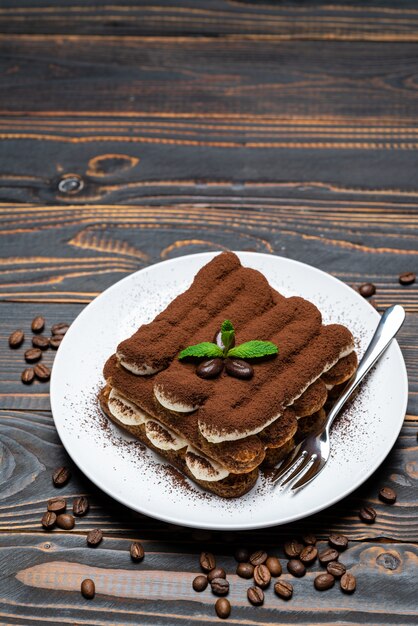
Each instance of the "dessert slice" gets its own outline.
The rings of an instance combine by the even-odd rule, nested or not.
[[[323,325],[319,309],[301,297],[286,298],[273,289],[259,271],[243,267],[235,253],[221,253],[200,270],[189,289],[179,296],[149,324],[141,326],[133,336],[121,343],[103,368],[106,385],[100,395],[102,406],[109,418],[166,458],[204,488],[223,497],[238,497],[255,485],[260,464],[274,464],[295,446],[300,437],[318,427],[326,416],[323,409],[331,389],[351,377],[358,365],[352,335],[346,327],[337,324]]]

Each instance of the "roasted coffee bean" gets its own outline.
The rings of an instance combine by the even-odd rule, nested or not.
[[[397,496],[396,492],[391,488],[389,487],[384,487],[380,489],[379,494],[379,499],[384,502],[388,504],[393,504],[396,502]]]
[[[41,316],[37,316],[32,320],[31,327],[32,331],[37,333],[42,331],[44,329],[45,323],[45,319]]]
[[[337,550],[330,548],[326,549],[322,550],[324,551],[319,552],[318,556],[319,560],[322,565],[326,565],[330,562],[333,561],[337,561],[339,557],[339,554]]]
[[[227,595],[229,592],[229,583],[226,579],[222,578],[215,578],[210,582],[212,591],[215,595],[222,596]]]
[[[216,567],[207,574],[207,578],[209,582],[211,582],[216,578],[222,578],[226,579],[226,573],[224,569],[220,567]]]
[[[268,557],[268,555],[265,551],[259,550],[260,551],[253,552],[250,556],[250,563],[254,566],[259,565],[265,563]]]
[[[50,338],[49,343],[50,347],[55,350],[58,349],[62,341],[63,337],[63,335],[54,335]]]
[[[248,550],[244,548],[240,548],[235,551],[235,555],[234,555],[237,562],[241,563],[245,563],[249,561],[250,554]]]
[[[103,534],[101,530],[99,529],[92,529],[87,535],[86,539],[87,543],[89,546],[94,547],[100,544],[103,538]]]
[[[289,573],[296,577],[302,577],[305,575],[306,571],[305,565],[299,560],[295,559],[292,559],[288,561],[287,566]]]
[[[362,284],[359,288],[359,292],[363,297],[367,298],[374,295],[376,292],[376,288],[374,284],[370,283],[364,283],[366,284]]]
[[[198,575],[193,579],[192,586],[195,591],[198,592],[204,591],[207,588],[208,584],[208,580],[206,576],[204,575]]]
[[[304,547],[301,543],[296,540],[291,540],[293,541],[286,542],[284,545],[284,551],[286,555],[289,559],[293,559],[299,557],[300,554]]]
[[[211,379],[216,377],[222,372],[224,365],[223,359],[219,358],[216,358],[202,361],[196,369],[196,373],[200,378],[207,379]]]
[[[38,348],[31,348],[27,350],[26,350],[24,354],[24,357],[27,362],[32,363],[38,361],[42,356],[42,351]]]
[[[313,563],[316,559],[318,554],[318,551],[316,547],[312,545],[307,545],[302,551],[299,556],[301,562],[305,564],[306,565]]]
[[[66,323],[59,323],[54,325],[53,325],[51,329],[51,334],[54,335],[65,335],[69,328],[69,325]]]
[[[271,574],[271,575],[276,577],[281,575],[282,571],[282,567],[280,562],[278,558],[276,557],[268,557],[265,563]]]
[[[341,563],[336,561],[331,561],[331,562],[327,564],[327,572],[332,575],[336,578],[340,578],[346,571],[346,567]]]
[[[131,559],[135,562],[139,562],[143,560],[145,552],[143,547],[141,543],[139,542],[133,542],[130,547],[130,553]]]
[[[223,351],[225,348],[225,347],[222,341],[222,333],[223,332],[219,331],[215,334],[214,339],[214,343],[216,343]],[[235,337],[232,337],[232,341],[229,346],[230,349],[235,346]]]
[[[41,382],[45,382],[49,380],[50,379],[51,371],[48,367],[41,363],[37,363],[34,368],[34,372],[36,376]]]
[[[329,545],[333,548],[337,549],[339,551],[343,551],[347,548],[348,544],[348,539],[346,536],[338,534],[331,534],[328,539]]]
[[[356,580],[354,576],[348,572],[347,572],[341,577],[340,582],[340,586],[342,591],[346,593],[352,593],[355,591],[356,587]]]
[[[406,272],[399,275],[399,283],[402,285],[409,285],[414,283],[416,279],[416,274],[412,272]]]
[[[89,579],[84,579],[81,584],[81,592],[84,598],[89,599],[93,599],[95,595],[95,584],[93,580]]]
[[[364,522],[370,524],[375,522],[376,516],[377,515],[375,510],[371,507],[364,507],[360,509],[359,514],[360,519]]]
[[[21,377],[21,379],[23,383],[27,384],[31,384],[33,381],[35,377],[35,373],[33,368],[27,368],[22,372]]]
[[[49,346],[49,338],[44,336],[45,335],[36,335],[32,337],[32,346],[36,348],[38,348],[42,350],[46,350]]]
[[[317,538],[312,534],[308,534],[310,533],[303,535],[302,539],[305,545],[315,545],[317,541]]]
[[[208,552],[202,552],[200,556],[200,565],[203,570],[207,572],[209,572],[216,567],[216,562],[215,558],[213,554]]]
[[[47,506],[47,510],[53,512],[57,514],[64,513],[66,509],[66,503],[65,499],[61,498],[53,498],[48,500]]]
[[[220,598],[216,601],[215,605],[215,609],[217,616],[221,619],[227,619],[229,616],[231,612],[231,605],[228,599],[226,598]]]
[[[241,359],[235,358],[226,358],[225,361],[225,367],[226,371],[230,376],[235,377],[241,379],[249,379],[253,377],[254,371],[252,366],[247,362]]]
[[[17,330],[10,334],[9,339],[9,347],[15,349],[21,346],[24,340],[24,334],[22,330]]]
[[[322,573],[315,577],[314,581],[314,585],[317,590],[321,591],[329,589],[334,586],[335,582],[335,580],[334,576],[329,573]]]
[[[63,466],[54,470],[53,474],[52,475],[53,484],[57,487],[61,487],[65,485],[69,480],[71,476],[71,473],[69,469]]]
[[[83,496],[82,496],[75,498],[73,502],[73,513],[74,515],[79,517],[83,516],[87,514],[89,509],[89,503],[87,498]]]
[[[239,563],[236,570],[236,574],[242,578],[247,579],[248,579],[252,578],[254,571],[254,566],[250,563]]]
[[[70,530],[74,527],[75,523],[75,519],[72,514],[63,513],[58,515],[56,521],[56,525],[60,528],[66,530]]]
[[[53,528],[54,527],[57,520],[57,517],[55,513],[56,512],[48,511],[46,512],[45,512],[42,518],[41,523],[44,529],[49,530]]]
[[[254,572],[254,580],[255,584],[264,589],[268,587],[271,581],[271,574],[268,568],[265,564],[260,564],[255,567]]]
[[[282,580],[275,583],[274,588],[275,593],[280,597],[285,600],[289,600],[292,597],[293,593],[293,588],[292,584],[284,580]]]
[[[261,606],[264,602],[264,593],[261,588],[257,587],[253,586],[255,587],[250,587],[247,591],[247,597],[250,603],[256,606]]]

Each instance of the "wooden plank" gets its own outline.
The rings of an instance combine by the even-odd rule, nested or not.
[[[1,108],[5,112],[59,111],[72,112],[154,112],[164,113],[280,115],[284,116],[335,115],[366,117],[391,116],[416,119],[416,92],[409,76],[415,72],[418,47],[417,43],[335,42],[288,42],[235,40],[202,37],[156,38],[81,37],[76,35],[1,35],[0,40],[0,70],[7,78],[3,85]]]
[[[0,411],[0,420],[2,436],[3,484],[0,494],[0,531],[18,533],[36,532],[41,542],[41,537],[53,538],[63,535],[63,530],[46,535],[39,524],[47,500],[56,495],[63,495],[71,502],[75,495],[87,494],[91,500],[91,513],[77,520],[76,529],[70,534],[83,533],[95,527],[101,527],[107,534],[133,538],[140,528],[141,538],[150,541],[169,541],[174,542],[173,527],[134,513],[114,502],[91,485],[68,458],[59,440],[50,414],[46,412]],[[363,541],[382,537],[397,541],[414,541],[418,535],[418,515],[416,458],[418,418],[405,424],[395,448],[372,478],[363,486],[342,502],[311,518],[295,524],[258,531],[238,533],[196,533],[186,528],[175,528],[175,551],[194,551],[193,541],[202,541],[202,536],[218,552],[223,542],[260,544],[276,549],[277,542],[311,529],[324,539],[330,531],[342,532],[354,540]],[[53,487],[51,480],[52,470],[62,464],[72,468],[73,477],[67,485],[59,490]],[[382,504],[377,497],[378,489],[384,485],[393,486],[399,495],[395,506]],[[378,515],[374,525],[366,525],[359,520],[357,512],[365,502],[376,508]]]
[[[144,0],[86,2],[74,4],[71,0],[61,0],[53,2],[42,2],[42,6],[34,6],[30,0],[3,0],[0,10],[0,31],[10,33],[73,33],[89,35],[94,34],[161,36],[197,35],[218,36],[263,36],[287,39],[399,41],[418,41],[418,18],[416,5],[413,1],[393,2],[381,0],[377,3],[345,2],[335,2],[331,5],[323,2],[285,3],[262,3],[251,1],[230,3],[225,0],[213,0],[206,2],[199,0],[160,0],[157,4]]]

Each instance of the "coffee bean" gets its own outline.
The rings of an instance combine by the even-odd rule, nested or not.
[[[271,574],[273,576],[277,577],[281,575],[282,571],[282,567],[280,562],[278,558],[276,557],[268,557],[265,563]]]
[[[318,554],[318,551],[316,547],[312,545],[307,545],[302,551],[299,556],[301,562],[305,564],[306,565],[313,563],[316,559]]]
[[[54,470],[53,475],[52,473],[52,478],[54,486],[58,487],[62,487],[63,486],[68,482],[71,477],[71,473],[69,469],[63,466]]]
[[[286,555],[289,559],[293,559],[299,557],[300,554],[303,548],[302,544],[296,540],[291,540],[293,541],[286,542],[284,545],[284,551]]]
[[[220,598],[216,601],[215,605],[215,609],[217,616],[221,619],[227,619],[229,616],[231,612],[231,605],[227,598]]]
[[[338,551],[334,549],[328,548],[319,553],[318,557],[320,562],[322,565],[326,565],[330,562],[333,561],[337,561],[339,557],[339,555]]]
[[[305,575],[306,571],[305,565],[300,561],[296,559],[292,559],[288,561],[287,566],[289,573],[296,577],[302,577]]]
[[[89,509],[89,503],[87,498],[83,496],[82,496],[75,498],[73,502],[73,513],[74,515],[79,517],[83,516],[87,514]]]
[[[202,552],[200,556],[200,565],[203,570],[207,572],[209,572],[216,567],[216,562],[215,558],[213,554],[208,552]]]
[[[366,284],[362,284],[359,288],[359,292],[363,297],[367,298],[375,294],[376,292],[376,288],[374,284],[370,283],[364,283]]]
[[[36,348],[38,348],[42,350],[46,350],[49,346],[49,338],[44,336],[45,335],[36,335],[32,337],[32,346]]]
[[[216,377],[222,372],[224,365],[223,359],[219,358],[216,358],[202,361],[196,369],[196,373],[200,378],[207,379],[211,379]]]
[[[259,565],[265,563],[268,557],[268,555],[265,551],[259,550],[260,551],[253,552],[250,556],[250,563],[254,566]]]
[[[24,356],[25,360],[30,363],[38,361],[42,356],[42,351],[38,348],[32,348],[25,351]]]
[[[271,581],[271,574],[268,568],[265,564],[260,564],[255,567],[254,572],[254,580],[255,584],[264,589],[268,587]]]
[[[223,596],[228,594],[229,592],[229,583],[226,579],[222,578],[215,578],[210,582],[212,591],[215,595]]]
[[[24,334],[22,330],[15,330],[17,331],[12,332],[9,337],[9,347],[15,349],[21,346],[24,340]]]
[[[239,563],[236,570],[236,574],[242,578],[247,579],[248,579],[252,578],[254,571],[254,566],[250,563]]]
[[[103,534],[101,530],[99,529],[92,529],[87,535],[86,539],[87,543],[89,546],[94,547],[100,544],[103,538]]]
[[[51,329],[51,334],[54,335],[65,335],[69,328],[69,325],[66,323],[59,323],[54,325],[53,325]]]
[[[371,507],[364,507],[360,509],[359,514],[360,519],[364,522],[370,524],[375,522],[376,516],[377,515],[375,510]]]
[[[335,582],[335,580],[334,576],[329,573],[322,573],[315,577],[314,581],[314,585],[317,590],[321,591],[329,589],[334,586]]]
[[[339,551],[343,551],[347,548],[348,544],[348,539],[346,536],[338,534],[331,534],[328,539],[329,545],[333,548],[337,549]]]
[[[216,578],[222,578],[226,579],[226,573],[224,569],[220,567],[216,567],[207,574],[207,578],[209,582],[211,582]]]
[[[66,509],[66,503],[65,499],[61,498],[53,498],[48,500],[47,506],[47,510],[53,512],[57,514],[64,513]]]
[[[194,578],[194,579],[192,583],[192,586],[195,591],[198,592],[204,591],[207,588],[208,584],[208,580],[206,576],[204,575],[199,575]]]
[[[32,331],[37,333],[42,331],[44,329],[45,323],[45,319],[41,316],[37,316],[32,320],[31,327]]]
[[[70,530],[74,528],[75,522],[75,518],[70,514],[64,513],[57,515],[56,523],[59,528],[66,530]]]
[[[247,591],[247,597],[249,601],[252,605],[259,606],[261,606],[264,602],[264,593],[261,588],[257,587],[253,586],[255,587],[250,587]]]
[[[214,339],[214,343],[216,343],[223,351],[225,348],[225,347],[222,341],[222,333],[223,332],[219,331],[215,334]],[[235,346],[235,337],[232,337],[232,341],[230,343],[229,348],[231,348]]]
[[[416,274],[412,272],[406,272],[399,275],[399,283],[402,285],[409,285],[414,283],[416,279]]]
[[[397,496],[396,492],[391,488],[389,487],[384,487],[380,489],[379,494],[379,499],[384,502],[388,504],[393,504],[396,502]]]
[[[33,381],[35,377],[35,373],[33,368],[27,368],[22,372],[21,377],[21,379],[23,383],[27,384],[31,384]]]
[[[346,571],[346,567],[341,563],[336,561],[332,561],[327,564],[327,572],[332,575],[336,578],[340,578]]]
[[[34,372],[36,376],[41,382],[45,382],[49,380],[50,379],[51,371],[48,367],[41,363],[37,363],[34,368]]]
[[[354,576],[348,572],[347,572],[341,577],[340,582],[340,586],[342,591],[346,593],[352,593],[355,591],[356,587],[356,580]]]
[[[293,593],[293,588],[292,584],[284,580],[282,580],[275,583],[274,588],[275,593],[281,598],[285,600],[289,600],[292,597]]]
[[[312,534],[304,534],[302,538],[304,544],[309,545],[315,545],[317,541],[317,538]]]
[[[235,377],[241,379],[249,379],[253,377],[254,371],[252,365],[243,360],[236,358],[226,358],[225,361],[225,367],[226,371],[230,376]]]
[[[143,547],[141,543],[139,542],[133,542],[130,547],[130,553],[131,559],[135,562],[139,562],[143,560],[145,552]]]
[[[63,337],[63,335],[54,335],[50,338],[49,343],[50,347],[55,350],[58,349],[62,341]]]
[[[81,592],[84,598],[89,599],[93,599],[95,595],[95,584],[93,580],[89,579],[84,579],[81,584]]]
[[[54,527],[57,520],[57,517],[55,513],[56,512],[48,511],[46,512],[45,512],[42,518],[41,523],[44,529],[49,530],[53,528]]]
[[[237,562],[241,563],[245,563],[249,561],[250,554],[248,550],[244,548],[240,548],[235,551],[235,555],[234,555]]]

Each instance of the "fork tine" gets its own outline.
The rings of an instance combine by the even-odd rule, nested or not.
[[[317,476],[324,467],[325,463],[321,464],[321,458],[316,458],[310,467],[306,471],[302,476],[298,476],[299,479],[297,483],[292,485],[291,489],[293,493],[298,489],[306,485]]]
[[[309,462],[311,457],[305,449],[299,456],[302,460],[295,468],[285,479],[280,485],[280,487],[283,487],[291,481],[298,477]]]
[[[301,442],[283,459],[280,465],[274,474],[272,478],[272,483],[274,484],[284,476],[289,469],[293,466],[297,459],[301,446]]]

